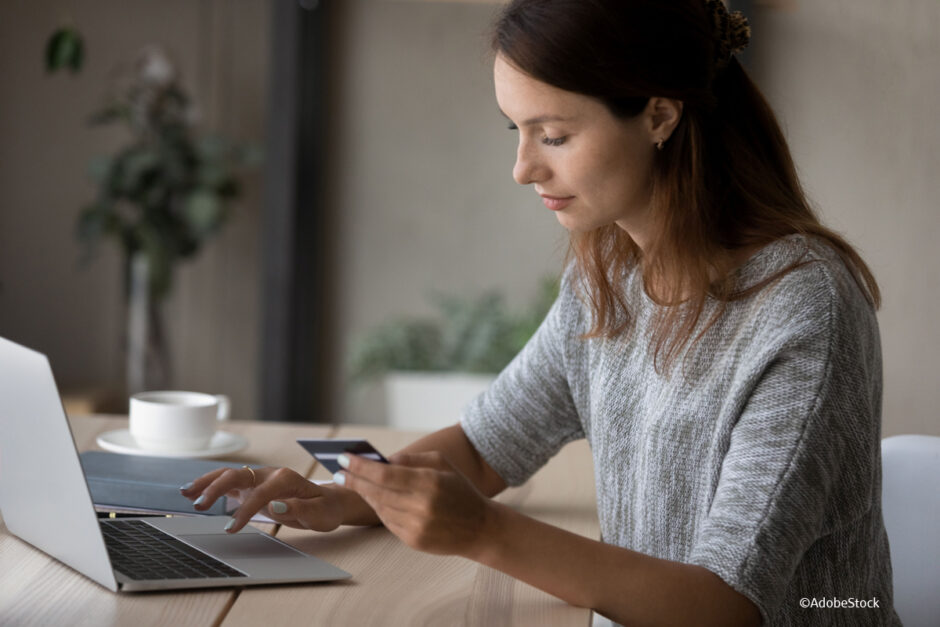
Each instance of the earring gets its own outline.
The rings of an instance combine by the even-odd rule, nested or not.
[[[665,140],[662,138],[660,138],[655,145],[658,150],[663,150]]]

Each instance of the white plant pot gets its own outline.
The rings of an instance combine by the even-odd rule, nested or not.
[[[487,390],[496,375],[438,372],[414,372],[396,371],[386,374],[384,382],[389,427],[407,430],[431,431],[456,424],[465,406],[477,396]]]

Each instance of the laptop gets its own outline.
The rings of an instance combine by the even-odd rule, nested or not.
[[[352,575],[250,526],[234,535],[223,531],[227,516],[98,519],[47,356],[0,337],[0,512],[9,532],[114,592],[124,592],[346,580]]]

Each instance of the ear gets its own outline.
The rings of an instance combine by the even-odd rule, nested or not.
[[[683,102],[676,99],[660,97],[651,97],[648,103],[646,111],[650,136],[653,144],[668,140],[681,119],[683,108]]]

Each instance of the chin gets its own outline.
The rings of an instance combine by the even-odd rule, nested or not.
[[[571,233],[576,234],[591,231],[605,225],[607,223],[595,223],[595,221],[580,219],[577,215],[570,214],[565,211],[556,212],[556,217],[561,226]]]

